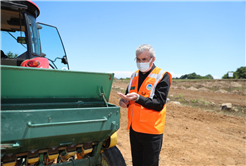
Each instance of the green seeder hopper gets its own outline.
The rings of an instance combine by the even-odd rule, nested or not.
[[[119,129],[120,121],[120,108],[112,104],[108,103],[109,96],[113,79],[113,74],[83,72],[56,70],[5,66],[1,66],[1,156],[4,164],[11,165],[24,162],[28,165],[37,164],[47,164],[55,161],[59,164],[78,165],[100,165],[106,157],[102,158],[103,150],[116,145],[116,139],[113,134]],[[112,150],[118,151],[116,148]]]
[[[69,70],[67,55],[56,27],[45,24],[36,23],[36,19],[40,13],[38,8],[32,1],[1,1],[1,113],[1,165],[6,166],[53,165],[70,166],[74,165],[79,166],[125,166],[125,162],[120,152],[116,146],[117,140],[117,136],[116,132],[120,126],[120,108],[108,102],[114,75],[113,73],[87,72]]]

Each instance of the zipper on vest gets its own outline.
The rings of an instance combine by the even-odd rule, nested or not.
[[[135,100],[134,103],[132,110],[131,121],[130,127],[132,125],[133,117],[134,110],[135,104]],[[139,90],[140,89],[137,89],[137,95]]]
[[[135,101],[132,109],[131,122],[130,126],[132,126],[133,116],[134,111]]]

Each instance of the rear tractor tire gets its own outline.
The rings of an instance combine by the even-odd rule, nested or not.
[[[102,154],[102,166],[126,166],[125,160],[124,159],[120,151],[119,150],[115,145],[114,147],[112,147],[108,149],[104,150],[104,152]]]

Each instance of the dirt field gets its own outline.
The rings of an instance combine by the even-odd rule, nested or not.
[[[162,149],[160,157],[160,166],[195,165],[195,166],[206,165],[216,166],[225,165],[246,165],[246,149],[245,112],[246,103],[245,89],[244,87],[245,83],[236,82],[236,87],[232,87],[232,83],[230,83],[231,88],[227,86],[228,82],[222,86],[220,81],[221,88],[216,85],[215,88],[211,89],[211,85],[206,88],[206,84],[212,83],[201,82],[191,83],[184,82],[182,83],[175,83],[174,82],[169,94],[170,100],[167,104],[167,109],[166,124],[164,133],[164,137]],[[127,109],[121,109],[121,126],[118,132],[118,141],[117,145],[124,157],[127,165],[132,166],[129,137],[128,131],[126,130],[127,124]],[[197,101],[202,100],[214,107],[218,108],[223,103],[232,103],[233,107],[235,106],[239,107],[236,111],[240,112],[242,116],[230,116],[214,111],[205,110],[204,107],[194,107],[177,104],[173,102],[178,99],[185,101]],[[118,91],[123,91],[127,86],[127,82],[116,80],[113,84],[109,102],[118,105],[119,97],[116,93]]]

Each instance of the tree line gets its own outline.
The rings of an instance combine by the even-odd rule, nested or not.
[[[246,79],[246,67],[242,67],[238,68],[235,72],[231,71],[229,71],[221,78],[223,79],[227,79],[231,78],[236,79]],[[229,74],[227,73],[233,73],[233,77],[229,77]]]
[[[225,74],[224,75],[222,78],[223,79],[246,79],[246,67],[242,67],[238,68],[235,72],[233,71],[229,71]],[[193,73],[182,75],[183,76],[172,78],[175,79],[214,79],[212,75],[210,74],[203,76],[199,75],[194,72]]]

